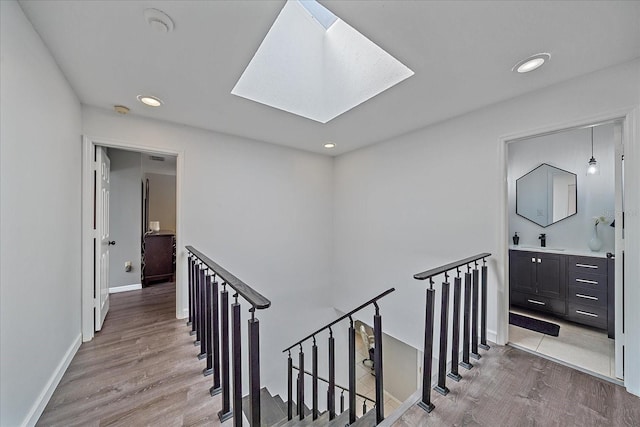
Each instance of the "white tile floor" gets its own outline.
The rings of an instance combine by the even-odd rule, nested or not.
[[[511,312],[551,322],[560,325],[559,337],[554,337],[512,325],[509,325],[509,342],[525,348],[609,378],[615,378],[614,353],[614,339],[609,339],[605,331],[586,327],[541,313],[515,308],[511,308]]]
[[[364,359],[368,358],[368,352],[358,334],[356,337],[356,389],[357,393],[361,394],[374,401],[375,401],[375,377],[371,368],[362,363]],[[402,404],[385,390],[384,395],[384,411],[387,416]],[[357,414],[360,415],[363,407],[364,398],[358,397],[356,399]],[[367,403],[367,410],[373,407],[369,400]],[[345,401],[345,406],[348,404]]]

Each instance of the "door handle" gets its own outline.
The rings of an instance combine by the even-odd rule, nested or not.
[[[107,244],[109,246],[114,245],[117,243],[114,241],[108,241]]]

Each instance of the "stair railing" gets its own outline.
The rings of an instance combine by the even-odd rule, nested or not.
[[[359,311],[371,305],[375,306],[374,325],[374,358],[376,425],[384,419],[384,403],[382,343],[382,319],[377,301],[393,292],[396,288],[391,288],[317,330],[282,351],[288,353],[288,419],[293,420],[293,363],[291,353],[292,349],[299,346],[297,385],[297,415],[301,420],[305,418],[304,408],[305,404],[304,387],[305,371],[303,343],[309,340],[313,340],[312,351],[312,416],[314,420],[318,418],[318,362],[316,335],[326,330],[329,330],[328,347],[328,380],[327,407],[330,421],[336,417],[335,404],[335,390],[337,386],[335,380],[335,341],[333,335],[332,326],[348,318],[350,322],[348,333],[349,362],[348,367],[348,396],[349,424],[355,423],[356,417],[356,333],[352,316]],[[345,409],[341,398],[341,413]]]
[[[431,393],[432,365],[434,334],[434,308],[436,291],[433,289],[434,277],[444,274],[444,280],[442,284],[438,368],[438,376],[437,385],[433,388],[440,394],[447,395],[449,390],[446,386],[446,377],[450,378],[457,382],[462,378],[458,371],[458,364],[466,369],[474,368],[470,362],[469,357],[479,360],[481,356],[477,349],[489,350],[486,337],[487,295],[487,272],[486,259],[491,253],[483,253],[457,261],[413,275],[416,280],[429,280],[430,285],[426,292],[426,309],[423,372],[422,397],[418,405],[426,411],[431,412],[435,407],[431,401]],[[449,299],[449,272],[456,271],[454,282],[453,313],[451,359],[451,371],[446,374],[448,339]],[[463,337],[462,362],[459,362],[461,287],[460,267],[466,266],[464,294]],[[479,284],[478,260],[482,260],[481,275],[483,281]],[[478,344],[478,322],[479,308],[481,317],[480,332],[480,344]],[[479,286],[482,289],[482,298],[479,302]],[[471,266],[473,262],[473,272]]]
[[[197,359],[206,359],[207,364],[202,375],[213,375],[213,385],[210,390],[211,396],[222,393],[222,409],[218,414],[221,423],[234,417],[234,426],[241,427],[243,422],[242,411],[242,356],[241,333],[241,306],[237,299],[241,297],[249,303],[251,316],[248,322],[248,350],[250,415],[249,420],[251,426],[260,426],[260,369],[259,324],[254,311],[267,308],[272,304],[269,300],[205,255],[191,246],[185,246],[188,253],[188,280],[189,318],[187,325],[191,326],[191,335],[195,335],[196,339],[193,345],[201,347]],[[229,293],[227,286],[233,290],[234,303],[229,306]],[[231,308],[231,348],[229,344],[229,308]],[[230,373],[233,379],[233,390],[230,389]],[[229,369],[230,356],[232,361],[232,370]],[[219,293],[219,279],[223,288]]]
[[[356,392],[356,396],[363,399],[363,410],[362,415],[365,415],[368,410],[366,404],[367,402],[371,402],[373,408],[376,406],[376,401],[360,393]],[[341,398],[340,402],[341,402],[340,412],[344,412],[344,392],[349,392],[349,389],[345,387],[338,384],[334,384],[334,388],[335,387],[341,390]],[[318,376],[318,380],[323,382],[330,385],[330,381],[322,377]],[[313,373],[306,370],[305,369],[304,373],[309,376],[313,376]],[[293,368],[295,370],[300,371],[299,367],[294,365]],[[329,392],[329,390],[326,391]]]

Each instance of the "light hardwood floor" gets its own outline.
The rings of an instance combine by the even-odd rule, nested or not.
[[[415,405],[402,415],[393,427],[442,426],[507,426],[512,427],[537,426],[614,427],[621,426],[640,427],[640,399],[626,392],[623,387],[509,346],[494,346],[478,361],[471,360],[475,366],[469,371],[459,369],[463,379],[458,383],[447,381],[450,392],[446,397],[432,391],[432,401],[437,407],[429,414]]]
[[[161,284],[135,291],[111,295],[111,307],[104,328],[92,341],[81,346],[38,422],[39,426],[176,426],[219,425],[217,414],[221,407],[220,396],[210,397],[208,392],[213,380],[201,374],[205,362],[196,359],[199,348],[195,347],[184,320],[175,320],[175,289],[173,284]],[[396,426],[456,425],[491,426],[640,426],[640,399],[629,394],[619,386],[511,347],[494,346],[470,371],[460,370],[464,378],[460,383],[447,382],[452,393],[444,397],[432,393],[436,409],[430,415],[414,406],[396,422]]]
[[[194,337],[189,336],[185,320],[175,319],[175,287],[173,283],[155,285],[138,291],[111,294],[111,306],[104,327],[91,342],[83,343],[49,402],[37,425],[42,426],[187,426],[219,424],[216,413],[221,409],[220,396],[210,397],[211,377],[203,377],[202,372],[205,363],[196,359],[199,348],[193,345]]]

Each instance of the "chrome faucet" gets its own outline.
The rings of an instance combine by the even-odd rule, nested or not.
[[[538,238],[541,242],[541,247],[546,247],[546,234],[542,233]]]

